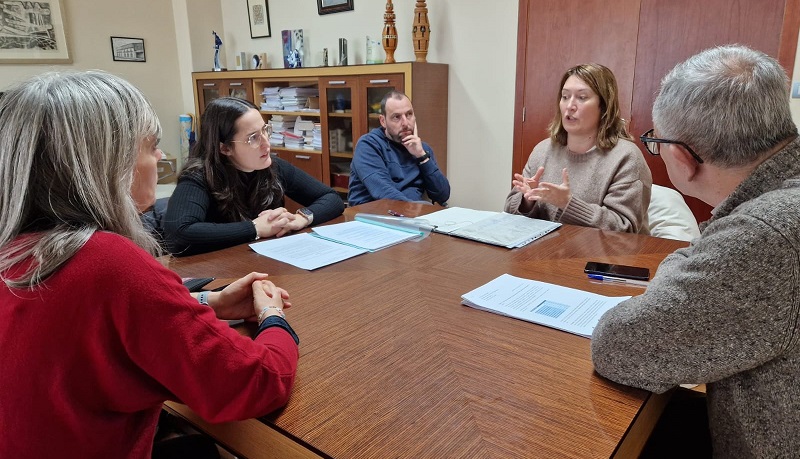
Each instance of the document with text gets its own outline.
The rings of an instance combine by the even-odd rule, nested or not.
[[[455,207],[451,207],[446,209],[418,217],[417,221],[427,223],[434,227],[433,231],[508,248],[516,248],[524,246],[542,237],[560,227],[561,223],[527,217],[528,216],[510,214],[503,212],[484,211]]]
[[[368,252],[368,250],[341,244],[313,236],[308,232],[294,235],[271,239],[261,242],[250,244],[251,249],[261,255],[307,270],[312,270],[342,261],[349,258]]]
[[[601,316],[607,311],[631,296],[609,297],[584,291],[503,274],[490,282],[462,296],[462,304],[475,308],[554,328],[585,337],[590,337]]]
[[[393,227],[379,220],[369,221],[361,214],[357,214],[366,221],[355,221],[321,226],[313,229],[311,233],[303,233],[250,244],[251,249],[260,254],[309,271],[368,252],[372,252],[398,244],[402,242],[423,237],[424,233],[415,226],[401,226]]]

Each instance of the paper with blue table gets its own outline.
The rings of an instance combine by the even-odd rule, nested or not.
[[[425,238],[430,232],[430,227],[402,218],[365,214],[356,214],[354,221],[316,227],[311,232],[282,237],[252,244],[249,245],[255,252],[273,259],[307,270],[312,270],[348,259],[365,253],[377,251],[406,241]]]
[[[548,283],[521,278],[507,274],[503,274],[486,284],[462,295],[462,304],[478,309],[503,315],[557,329],[585,337],[590,337],[601,316],[607,311],[631,296],[610,297]]]

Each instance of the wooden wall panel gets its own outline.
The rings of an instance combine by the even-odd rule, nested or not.
[[[618,81],[623,116],[628,118],[631,110],[630,103],[633,85],[634,69],[640,0],[610,0],[599,2],[588,2],[584,0],[564,0],[557,2],[541,0],[520,0],[519,48],[525,51],[518,53],[517,74],[517,90],[515,114],[515,151],[512,171],[520,173],[534,145],[547,137],[546,129],[557,110],[560,79],[566,70],[575,65],[591,62],[603,64],[613,71]],[[526,110],[525,121],[521,122],[523,106]]]
[[[606,2],[584,2],[577,0],[566,0],[555,4],[546,0],[520,0],[519,17],[513,168],[512,174],[521,170],[533,146],[547,136],[545,130],[554,113],[560,77],[567,68],[582,62],[599,62],[611,68],[618,80],[623,116],[631,120],[629,127],[632,135],[636,137],[652,127],[651,114],[652,104],[661,79],[675,64],[708,47],[730,43],[740,43],[763,51],[777,58],[791,76],[793,70],[800,26],[800,0],[708,0],[701,2],[694,0],[613,0]],[[662,161],[644,152],[644,147],[637,142],[653,172],[654,183],[672,187]],[[710,207],[694,198],[685,198],[700,222],[710,217]],[[523,108],[527,114],[523,123]]]
[[[793,25],[794,33],[783,33],[785,0],[710,0],[702,3],[691,0],[673,0],[666,2],[655,0],[642,0],[634,85],[631,130],[637,136],[652,127],[651,110],[661,80],[675,65],[701,50],[718,45],[733,43],[743,44],[776,57],[779,53],[782,35],[797,45],[797,20]],[[672,187],[662,159],[645,153],[643,145],[639,145],[643,152],[653,173],[654,183]],[[700,222],[710,217],[711,207],[693,197],[685,198]],[[784,64],[791,74],[795,59],[792,54],[792,62]]]

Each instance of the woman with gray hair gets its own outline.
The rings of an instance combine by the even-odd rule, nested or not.
[[[189,295],[180,278],[152,257],[159,245],[140,223],[135,199],[131,195],[151,174],[134,173],[136,162],[156,148],[161,126],[151,106],[137,89],[118,77],[100,72],[42,74],[8,91],[0,101],[0,216],[0,349],[0,427],[0,457],[110,457],[149,458],[157,420],[164,400],[182,400],[211,423],[264,415],[288,402],[298,360],[297,337],[283,317],[287,293],[266,280],[266,274],[253,273],[198,302]],[[241,335],[219,319],[258,318],[259,331],[254,341]]]

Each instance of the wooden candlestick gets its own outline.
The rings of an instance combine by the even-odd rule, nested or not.
[[[415,53],[417,62],[427,62],[426,57],[428,50],[430,35],[430,27],[428,17],[428,12],[425,0],[421,0],[416,2],[414,14],[413,30],[412,30],[414,53]]]
[[[385,63],[395,63],[394,54],[397,47],[397,31],[395,25],[395,15],[393,11],[393,7],[392,0],[387,0],[386,7],[386,11],[384,15],[384,20],[385,20],[382,38],[382,44],[386,54]]]

